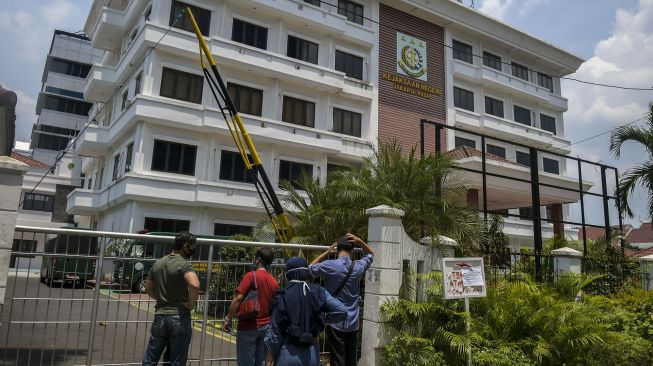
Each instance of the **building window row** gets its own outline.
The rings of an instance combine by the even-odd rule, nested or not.
[[[50,71],[57,73],[68,75],[81,78],[86,78],[92,66],[88,64],[66,60],[57,58],[53,58],[50,68]]]
[[[474,93],[465,89],[454,87],[454,105],[455,107],[475,112],[474,99]],[[536,127],[533,118],[533,111],[526,108],[515,105],[513,107],[513,121],[529,126]],[[485,98],[485,107],[484,112],[501,118],[505,118],[504,102],[498,99],[487,96]],[[543,130],[551,132],[555,135],[557,134],[556,121],[554,117],[544,114],[540,114],[540,123],[539,128]]]
[[[167,68],[163,68],[160,96],[167,97],[201,104],[203,83],[203,77],[193,74]],[[258,116],[262,116],[263,100],[263,90],[249,87],[233,83],[227,83],[228,92],[239,112]],[[315,116],[316,104],[310,101],[288,96],[284,96],[283,100],[282,121],[308,127],[315,127]],[[361,138],[362,114],[338,108],[333,108],[333,131]],[[123,105],[127,102],[123,97]]]
[[[54,203],[54,195],[41,194],[33,193],[25,193],[23,200],[23,210],[27,210],[48,212],[52,212]]]
[[[531,78],[529,68],[516,62],[510,62],[511,74],[516,77],[523,80],[535,83],[540,86],[548,90],[552,93],[554,92],[553,85],[553,77],[544,73],[533,71],[537,74],[535,78]],[[473,46],[456,40],[452,40],[453,58],[470,64],[474,64]],[[503,62],[500,56],[484,51],[482,56],[483,60],[483,65],[499,71],[503,71]]]
[[[74,100],[58,96],[46,95],[45,103],[44,108],[50,110],[79,115],[87,116],[92,106],[92,103],[76,100]]]
[[[262,49],[267,49],[268,28],[239,19],[233,18],[231,40]],[[318,65],[319,44],[294,36],[289,35],[287,41],[286,56]],[[363,80],[363,58],[340,51],[336,51],[335,69],[344,72],[348,77]],[[363,25],[363,6],[352,1],[340,0],[337,5],[339,14],[346,16],[348,20]],[[169,24],[177,28],[192,32],[194,31],[190,22],[184,15],[179,21],[176,17],[188,4],[178,1],[173,1]],[[210,28],[211,12],[195,6],[190,6],[202,34],[208,35]],[[316,1],[318,7],[321,1]]]

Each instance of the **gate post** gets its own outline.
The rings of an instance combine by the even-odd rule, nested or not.
[[[16,223],[18,206],[20,199],[22,187],[23,177],[29,166],[7,156],[0,156],[0,313],[1,315],[4,303],[8,273]]]
[[[556,280],[559,276],[571,273],[578,274],[582,274],[582,253],[578,251],[568,247],[564,247],[551,251],[554,256],[554,280]]]
[[[375,256],[371,266],[366,275],[364,305],[362,321],[362,341],[360,365],[365,366],[372,366],[381,365],[381,357],[384,345],[387,341],[382,329],[380,308],[383,303],[389,300],[398,298],[402,280],[402,255],[401,248],[404,232],[401,219],[405,215],[403,211],[386,206],[379,206],[365,211],[369,215],[368,236],[368,243],[373,248]]]

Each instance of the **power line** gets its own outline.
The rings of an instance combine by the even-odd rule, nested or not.
[[[538,74],[549,77],[567,80],[590,85],[624,90],[639,91],[653,91],[653,87],[649,88],[632,87],[601,83],[586,81],[571,77],[543,73],[538,71]],[[339,15],[341,11],[352,15],[358,18],[364,19],[383,27],[399,32],[405,32],[403,31],[391,26],[360,14],[358,14],[351,10],[330,3],[323,0],[316,0],[323,4],[337,8]],[[435,43],[447,48],[451,49],[459,53],[468,55],[485,60],[486,57],[462,50],[455,49],[453,45],[449,45],[443,42],[435,41]],[[512,63],[505,62],[502,60],[497,62],[493,58],[492,62],[512,66]],[[534,71],[534,70],[528,69]]]
[[[55,168],[61,160],[75,144],[78,139],[91,124],[98,124],[96,117],[101,114],[108,105],[109,107],[109,101],[114,98],[125,84],[129,82],[128,77],[123,84],[119,85],[111,96],[107,100],[104,104],[95,114],[93,118],[89,118],[89,120],[73,139],[71,139],[65,149],[61,150],[57,155],[54,162],[49,167],[45,173],[31,190],[25,195],[23,197],[18,206],[20,208],[23,204],[26,196],[34,192],[36,189],[50,173],[53,173]],[[140,67],[151,53],[155,50],[160,43],[169,32],[177,23],[181,18],[185,12],[185,8],[180,11],[175,20],[167,29],[157,42],[153,45],[143,57],[139,64],[131,69],[136,69]]]

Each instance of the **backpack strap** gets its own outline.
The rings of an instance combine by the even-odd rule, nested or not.
[[[355,265],[355,261],[351,259],[351,264],[349,267],[347,275],[345,277],[337,289],[331,294],[334,297],[338,297],[336,296],[340,293],[347,283],[351,276]]]

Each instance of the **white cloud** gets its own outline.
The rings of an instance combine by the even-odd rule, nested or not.
[[[17,94],[16,117],[16,140],[29,141],[31,137],[32,126],[36,121],[37,117],[35,114],[36,100],[30,98],[27,94],[20,90],[12,89]],[[9,86],[8,89],[12,90]]]
[[[638,8],[631,10],[617,10],[613,32],[609,37],[597,43],[593,56],[571,77],[592,82],[646,88],[653,86],[653,68],[650,63],[653,58],[653,0],[639,0]],[[569,112],[565,114],[566,136],[572,141],[577,141],[633,121],[641,117],[647,109],[647,105],[653,98],[653,92],[630,91],[594,86],[563,80],[563,93],[569,100]],[[586,157],[603,156],[604,162],[617,167],[621,173],[646,158],[646,154],[634,144],[624,144],[621,158],[617,161],[609,155],[609,134],[575,146],[573,154],[579,153]],[[645,200],[636,199],[644,196],[643,190],[639,190],[631,201],[639,215],[645,215]]]
[[[0,14],[0,28],[6,36],[9,32],[14,37],[17,45],[17,51],[22,59],[32,62],[41,61],[49,48],[49,44],[52,36],[53,29],[58,28],[62,28],[71,31],[76,31],[82,29],[69,29],[71,24],[76,24],[82,21],[79,14],[82,13],[77,4],[69,0],[52,0],[38,5],[38,11],[26,11],[20,10],[13,12],[8,12]]]
[[[484,0],[479,9],[480,11],[485,13],[498,19],[504,19],[506,13],[513,3],[513,0]]]
[[[549,1],[550,0],[521,0],[517,1],[511,0],[484,0],[480,5],[479,10],[489,15],[498,19],[504,20],[509,10],[512,12],[517,12],[518,16],[521,17],[525,16],[539,6]]]

